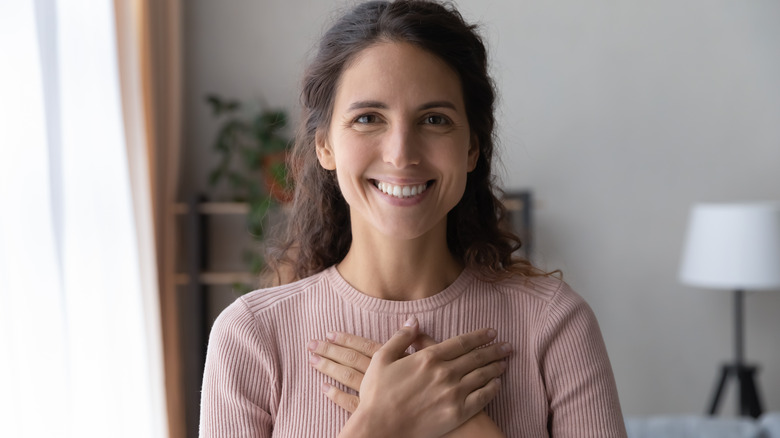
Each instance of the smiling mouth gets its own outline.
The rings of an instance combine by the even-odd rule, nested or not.
[[[420,195],[429,188],[433,181],[432,180],[422,184],[410,185],[395,185],[388,183],[375,180],[371,180],[374,186],[387,195],[402,199],[414,197]]]

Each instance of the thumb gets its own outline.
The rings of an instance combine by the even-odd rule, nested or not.
[[[403,327],[396,332],[375,354],[372,360],[377,359],[383,362],[392,362],[403,356],[406,349],[410,347],[417,337],[419,330],[419,325],[416,317],[412,316],[405,322]]]

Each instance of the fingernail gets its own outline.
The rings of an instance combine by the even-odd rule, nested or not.
[[[497,332],[493,329],[489,329],[487,333],[488,337],[493,338],[497,335]]]
[[[503,353],[510,353],[512,350],[512,346],[508,343],[504,343],[500,348]]]
[[[313,351],[317,349],[318,342],[314,340],[310,341],[307,347],[310,351]]]
[[[309,356],[309,360],[310,364],[315,364],[319,362],[320,358],[320,357],[314,354],[310,353]]]
[[[321,392],[326,393],[328,392],[331,387],[331,386],[329,383],[325,382],[321,385]]]
[[[414,316],[410,317],[404,324],[405,327],[410,327],[414,326],[417,322],[417,318]]]
[[[331,342],[335,342],[336,338],[336,334],[333,332],[327,332],[326,335],[326,339]]]

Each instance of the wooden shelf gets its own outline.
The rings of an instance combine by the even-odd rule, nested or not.
[[[204,285],[230,285],[238,283],[252,284],[258,280],[258,276],[248,272],[213,272],[205,271],[198,274],[197,282]],[[185,273],[177,273],[175,279],[177,285],[185,285],[190,283],[190,275]]]
[[[249,207],[248,203],[238,202],[202,202],[198,203],[193,207],[187,203],[182,202],[174,204],[173,212],[178,215],[189,215],[196,212],[197,216],[220,215],[246,215],[249,211]],[[248,272],[228,272],[202,271],[197,274],[195,282],[203,286],[226,285],[231,285],[237,283],[251,284],[257,281],[257,276]],[[187,273],[177,273],[175,277],[175,281],[177,285],[187,285],[191,283],[192,275]],[[204,236],[197,230],[193,241],[202,242],[197,245],[202,245]],[[196,229],[200,230],[203,226],[199,225]],[[198,251],[201,252],[202,248],[199,247]],[[190,210],[194,208],[194,212]]]
[[[249,206],[247,203],[239,202],[205,202],[197,204],[197,212],[206,215],[218,215],[222,214],[227,215],[236,215],[247,214],[249,211]],[[180,215],[184,215],[190,213],[190,206],[186,203],[176,203],[174,206],[174,212]]]
[[[206,271],[198,269],[201,265],[205,249],[206,228],[205,224],[206,216],[221,215],[246,215],[250,212],[249,203],[239,202],[180,202],[174,204],[173,212],[178,215],[189,217],[190,241],[195,243],[194,253],[189,254],[196,265],[188,267],[189,272],[177,273],[174,279],[177,285],[209,286],[230,285],[240,283],[252,285],[258,282],[258,275],[247,272]]]

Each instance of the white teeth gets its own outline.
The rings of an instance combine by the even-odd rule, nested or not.
[[[386,194],[399,198],[404,198],[413,197],[423,193],[427,188],[427,183],[410,186],[398,186],[383,182],[376,181],[375,184],[377,188]]]

